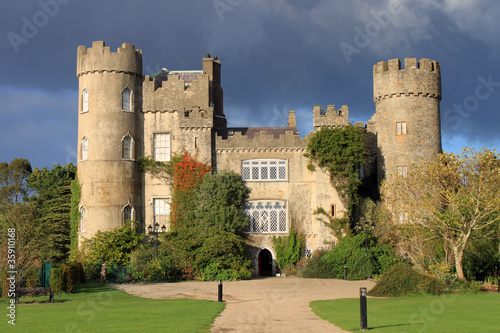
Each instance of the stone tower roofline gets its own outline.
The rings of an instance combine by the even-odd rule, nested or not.
[[[313,107],[313,126],[316,131],[322,127],[330,127],[345,126],[349,125],[349,112],[348,105],[344,105],[339,109],[335,111],[335,105],[328,105],[326,109],[323,109],[321,106],[317,105]]]
[[[101,72],[113,72],[139,75],[137,76],[142,76],[142,50],[136,50],[134,45],[125,43],[117,49],[117,52],[111,52],[110,47],[106,47],[104,41],[94,41],[91,47],[87,49],[84,45],[80,45],[77,50],[77,77],[88,73]]]
[[[382,61],[373,66],[374,93],[374,103],[381,99],[402,96],[418,96],[434,98],[441,100],[441,94],[440,65],[437,61],[424,58],[417,62],[417,58],[404,58],[405,69],[401,69],[401,63],[399,59],[392,59],[387,62]]]

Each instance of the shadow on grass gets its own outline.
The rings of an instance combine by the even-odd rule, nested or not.
[[[89,293],[94,293],[111,291],[115,290],[109,287],[104,284],[96,283],[85,283],[83,284],[76,284],[74,288],[72,293],[74,294]]]
[[[400,324],[388,325],[384,325],[378,326],[368,327],[368,330],[382,329],[385,328],[399,327],[406,326],[421,325],[425,325],[426,323],[411,323],[406,324]]]

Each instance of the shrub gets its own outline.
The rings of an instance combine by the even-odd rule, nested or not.
[[[133,251],[130,256],[130,263],[132,274],[132,278],[136,281],[145,281],[147,276],[149,272],[147,268],[150,262],[152,262],[155,257],[155,249],[153,248],[142,247]]]
[[[101,264],[95,264],[85,263],[83,266],[83,272],[85,281],[88,282],[95,283],[100,282],[100,278]]]
[[[26,287],[31,288],[35,288],[39,286],[40,284],[40,274],[39,270],[35,269],[27,269],[25,274],[26,282]]]
[[[51,290],[55,293],[62,291],[63,291],[63,287],[64,287],[62,270],[59,268],[55,267],[51,269],[50,284],[50,286]]]
[[[273,243],[275,248],[276,254],[276,262],[280,271],[288,274],[294,271],[293,269],[298,262],[299,262],[305,247],[305,240],[304,236],[292,228],[288,236],[276,237],[273,236]],[[289,272],[285,272],[286,269]]]
[[[398,263],[381,276],[374,288],[369,291],[369,296],[378,296],[393,297],[420,294],[430,294],[437,295],[445,292],[445,288],[444,284],[433,278],[416,271],[412,265],[408,263]]]
[[[305,278],[325,278],[323,279],[332,278],[336,278],[337,275],[332,265],[324,260],[323,257],[326,251],[317,251],[309,261],[304,267],[301,272],[301,276]]]
[[[159,257],[155,258],[146,266],[145,271],[149,273],[144,277],[144,281],[158,282],[173,281],[177,280],[179,273],[175,260],[170,256],[166,255]]]

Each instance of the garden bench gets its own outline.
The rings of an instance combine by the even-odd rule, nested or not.
[[[23,295],[34,295],[32,296],[41,295],[49,295],[49,302],[54,302],[54,294],[51,289],[50,287],[37,287],[35,288],[16,288],[15,295],[15,299],[16,303],[19,303],[19,297]]]

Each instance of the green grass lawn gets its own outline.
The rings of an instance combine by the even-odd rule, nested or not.
[[[464,295],[423,296],[390,298],[368,298],[367,302],[368,324],[369,331],[376,332],[479,332],[500,332],[500,294],[466,294]],[[348,331],[360,331],[360,304],[359,299],[340,299],[331,301],[314,301],[309,304],[316,315]]]
[[[211,325],[220,312],[224,309],[225,304],[210,301],[181,299],[177,300],[149,299],[133,296],[121,291],[98,284],[83,284],[78,286],[73,294],[60,293],[55,295],[55,303],[48,303],[49,296],[28,297],[23,295],[20,299],[21,304],[16,306],[16,317],[15,326],[8,324],[7,308],[9,299],[0,299],[0,332],[117,332],[209,332]]]

